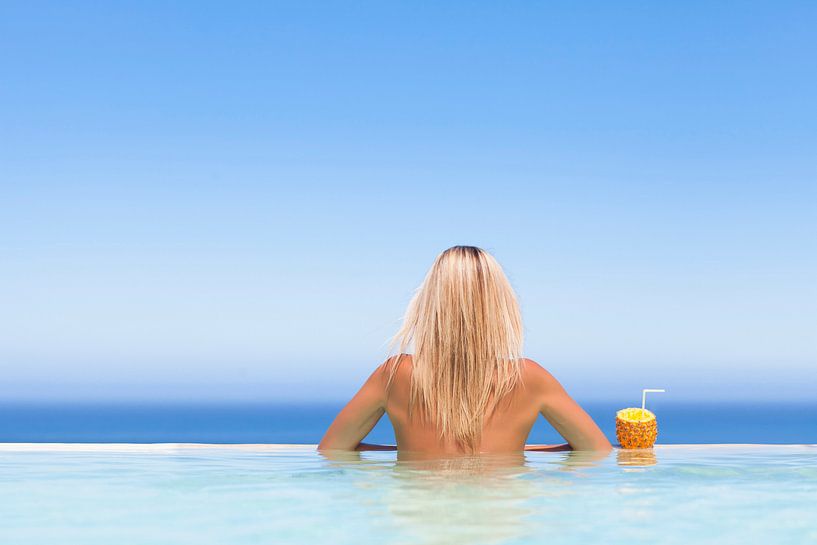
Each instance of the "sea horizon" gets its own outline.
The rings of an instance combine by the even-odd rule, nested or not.
[[[0,442],[151,443],[286,443],[313,444],[317,442],[342,406],[343,402],[179,401],[31,401],[0,402]],[[659,424],[658,444],[752,443],[777,444],[817,444],[817,401],[762,402],[738,401],[664,401],[647,406],[656,413]],[[615,442],[615,411],[626,406],[610,401],[588,401],[582,404],[611,441]],[[528,439],[528,443],[558,443],[564,441],[544,419],[539,418]],[[367,437],[366,442],[394,444],[394,433],[385,415]]]

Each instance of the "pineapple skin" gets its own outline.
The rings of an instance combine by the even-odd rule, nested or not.
[[[653,419],[645,422],[640,422],[626,421],[616,417],[616,432],[617,438],[622,448],[629,449],[635,449],[652,448],[656,440],[658,431],[657,420]]]

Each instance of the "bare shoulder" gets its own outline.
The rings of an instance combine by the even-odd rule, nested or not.
[[[410,363],[406,366],[406,362],[410,362],[410,358],[404,354],[388,357],[372,371],[367,379],[360,389],[358,394],[370,399],[376,399],[383,403],[386,399],[390,390],[394,384],[404,382],[403,378],[406,368],[410,370]]]
[[[405,378],[410,377],[412,368],[412,358],[411,354],[398,354],[388,358],[376,368],[372,376],[377,376],[385,387],[392,381],[400,381]]]
[[[412,365],[412,355],[403,353],[388,357],[377,369],[376,372],[380,372],[388,374],[411,369]]]
[[[527,388],[544,393],[546,393],[562,387],[555,377],[547,370],[535,361],[527,358],[523,358],[522,363],[523,380]]]

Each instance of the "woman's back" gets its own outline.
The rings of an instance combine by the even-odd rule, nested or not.
[[[504,397],[496,406],[491,415],[484,419],[479,444],[477,448],[479,452],[494,453],[520,451],[524,449],[527,438],[540,412],[540,405],[536,388],[525,387],[524,384],[536,384],[536,370],[544,371],[536,364],[526,359],[523,368],[522,384]],[[449,454],[462,453],[464,449],[453,440],[442,437],[440,426],[429,418],[411,415],[409,413],[413,360],[411,355],[405,355],[400,358],[386,396],[385,411],[393,425],[398,449],[402,450],[432,454]]]
[[[593,421],[569,395],[554,377],[534,361],[527,359],[522,360],[522,375],[519,385],[499,400],[491,414],[485,415],[478,443],[472,450],[445,436],[437,422],[410,409],[412,375],[414,365],[413,356],[405,354],[397,358],[391,358],[375,370],[363,386],[335,419],[319,445],[319,449],[364,450],[374,447],[360,443],[384,414],[388,416],[394,428],[398,450],[434,456],[455,454],[520,452],[525,449],[528,436],[540,413],[566,439],[569,447],[576,450],[608,451],[610,443]]]

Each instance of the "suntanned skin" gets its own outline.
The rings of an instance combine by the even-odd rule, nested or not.
[[[585,450],[609,452],[613,447],[592,419],[568,394],[554,377],[533,360],[524,359],[522,370],[522,384],[501,401],[484,423],[479,451],[483,453],[508,453],[526,450]],[[388,361],[377,368],[353,398],[336,417],[318,446],[319,450],[394,450],[418,452],[431,455],[452,455],[464,452],[454,442],[441,440],[435,424],[416,417],[409,418],[408,411],[412,362],[410,355],[402,355],[387,395]],[[526,445],[526,441],[533,425],[540,414],[565,438],[566,445]],[[397,446],[392,447],[360,443],[383,415],[387,414],[395,430]]]

